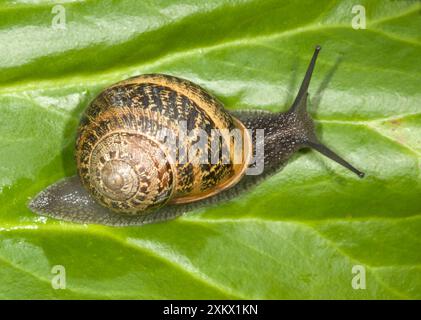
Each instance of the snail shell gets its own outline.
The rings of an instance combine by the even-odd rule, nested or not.
[[[166,75],[151,74],[132,78],[118,83],[106,89],[95,98],[87,109],[81,121],[76,146],[76,156],[78,171],[82,183],[99,203],[117,212],[135,214],[159,208],[168,202],[182,204],[209,197],[226,189],[240,180],[248,166],[251,147],[250,137],[241,122],[225,111],[222,104],[210,95],[203,89],[189,81]],[[164,143],[162,137],[163,133],[169,132],[176,137],[181,137],[182,123],[187,131],[203,130],[209,138],[203,146],[206,150],[196,150],[211,155],[214,142],[221,144],[221,149],[227,148],[231,141],[228,132],[238,128],[243,134],[244,146],[242,155],[235,154],[238,149],[233,148],[229,154],[223,153],[217,161],[196,164],[186,159],[187,153],[179,150],[192,150],[197,141],[196,135],[189,135],[178,141],[178,148],[175,153],[172,145]],[[212,141],[220,137],[214,134],[216,128],[222,133],[220,141]],[[244,160],[240,163],[235,163],[234,158],[244,155]]]

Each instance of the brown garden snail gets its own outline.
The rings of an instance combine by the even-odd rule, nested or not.
[[[306,110],[309,83],[321,46],[317,46],[293,105],[287,112],[277,113],[258,111],[240,111],[228,113],[221,103],[200,87],[189,81],[162,74],[152,74],[129,78],[106,89],[93,100],[81,120],[76,145],[76,157],[78,176],[64,179],[50,186],[31,201],[29,208],[38,214],[80,223],[93,223],[118,226],[145,224],[174,218],[198,206],[231,198],[282,167],[291,155],[301,148],[311,147],[362,177],[364,174],[320,143],[315,134],[313,123]],[[181,123],[185,124],[187,131],[199,131],[211,137],[196,147],[197,135],[179,137],[174,151],[174,144],[168,143],[169,136],[162,137],[162,132],[171,132],[178,136],[181,131]],[[247,175],[246,170],[252,167],[251,158],[257,162],[259,158],[264,166],[260,175]],[[195,162],[185,158],[187,153],[181,151],[180,147],[194,151],[195,155],[204,156],[205,162]],[[231,130],[238,131],[242,140],[240,149],[232,147]],[[264,139],[259,142],[255,131],[264,128]],[[211,162],[209,154],[214,146],[218,147],[217,155]],[[216,139],[212,132],[216,130],[222,132]],[[264,154],[256,151],[263,146]],[[238,155],[242,161],[233,161]]]

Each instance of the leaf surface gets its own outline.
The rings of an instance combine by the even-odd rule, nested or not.
[[[92,1],[86,1],[63,1],[67,28],[60,30],[52,27],[54,1],[1,1],[0,9],[0,298],[200,298],[281,299],[286,298],[421,299],[421,186],[420,182],[421,134],[421,5],[415,1],[360,1],[367,14],[367,29],[352,29],[353,1],[202,1]],[[310,110],[322,141],[366,173],[366,178],[360,180],[336,164],[312,151],[298,152],[284,169],[249,192],[229,202],[198,210],[174,221],[141,227],[117,228],[93,225],[77,225],[40,217],[27,210],[28,200],[57,179],[75,174],[73,147],[78,120],[86,105],[106,86],[131,76],[144,73],[168,73],[194,81],[221,99],[229,110],[246,109],[286,110],[292,102],[316,44],[323,46],[310,90]],[[352,288],[353,268],[357,264],[366,268],[366,290],[356,290]],[[55,264],[66,268],[66,290],[54,290],[51,285]]]

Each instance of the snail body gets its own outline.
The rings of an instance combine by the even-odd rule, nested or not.
[[[102,91],[91,103],[84,113],[79,126],[75,152],[78,171],[78,176],[59,181],[40,193],[29,205],[30,209],[39,214],[79,223],[94,223],[118,226],[137,225],[171,219],[198,206],[231,198],[282,167],[291,155],[301,148],[312,147],[362,177],[362,173],[319,142],[314,132],[313,123],[306,110],[307,90],[320,47],[317,47],[298,94],[292,106],[287,112],[279,113],[253,111],[227,112],[219,101],[197,85],[189,81],[172,76],[160,74],[143,75],[122,81]],[[247,170],[252,166],[252,157],[255,163],[262,161],[263,171],[258,175],[246,175]],[[233,130],[241,137],[241,148],[231,148]],[[183,130],[203,133],[210,139],[202,141],[195,135],[186,135]],[[260,141],[255,134],[257,129],[264,129],[264,139]],[[217,157],[211,157],[214,146],[218,147]],[[178,137],[175,149],[173,142],[172,137]],[[264,153],[258,152],[260,146]],[[198,158],[208,160],[199,162]],[[213,135],[216,130],[220,135]]]

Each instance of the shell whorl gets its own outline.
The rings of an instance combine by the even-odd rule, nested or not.
[[[90,181],[101,203],[117,211],[134,212],[158,207],[166,203],[173,192],[174,176],[171,165],[167,160],[167,156],[156,142],[143,135],[124,131],[112,133],[100,139],[91,152],[90,167]]]
[[[177,150],[176,154],[160,140],[160,134],[167,129],[177,137],[180,133],[180,122],[185,122],[187,131],[201,129],[210,136],[214,128],[233,130],[239,126],[236,120],[223,110],[223,105],[197,85],[185,80],[165,75],[142,75],[116,84],[108,88],[98,95],[87,109],[81,121],[76,146],[76,154],[78,170],[82,183],[99,203],[117,212],[137,214],[162,206],[167,202],[179,203],[190,202],[220,192],[223,186],[227,186],[239,179],[238,174],[243,172],[244,164],[236,165],[222,155],[217,163],[194,164],[186,160]],[[180,142],[188,150],[197,140],[188,136]],[[210,154],[211,140],[205,146]]]

